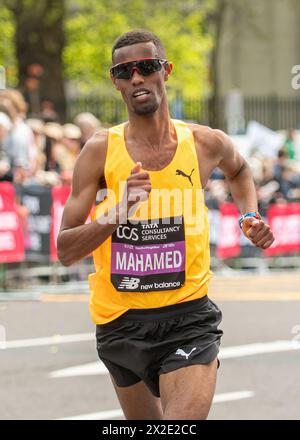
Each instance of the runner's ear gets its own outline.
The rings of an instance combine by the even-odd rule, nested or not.
[[[171,74],[173,67],[173,63],[169,63],[169,62],[165,64],[165,73],[164,77],[165,81],[167,81],[170,74]]]

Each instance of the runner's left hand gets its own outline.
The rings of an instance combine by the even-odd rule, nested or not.
[[[271,246],[275,239],[272,231],[269,225],[265,224],[263,220],[259,220],[253,217],[245,219],[243,223],[242,228],[244,235],[256,246],[260,248],[265,249]]]

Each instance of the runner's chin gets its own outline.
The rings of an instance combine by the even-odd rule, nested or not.
[[[134,112],[139,115],[146,115],[155,113],[158,109],[159,107],[159,103],[155,101],[156,102],[149,100],[148,101],[141,103],[134,102],[133,105]]]

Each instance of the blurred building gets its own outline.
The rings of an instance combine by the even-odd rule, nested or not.
[[[300,89],[296,90],[292,88],[291,82],[293,76],[291,72],[293,66],[300,65],[300,0],[253,0],[249,2],[237,0],[232,0],[227,3],[227,8],[225,12],[223,29],[221,37],[218,64],[218,79],[221,95],[224,96],[233,89],[239,89],[244,96],[261,97],[272,95],[282,98],[300,96]]]

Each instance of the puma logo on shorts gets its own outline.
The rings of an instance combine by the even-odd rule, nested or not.
[[[178,355],[185,356],[187,360],[188,359],[190,355],[195,349],[196,351],[196,347],[195,347],[189,352],[191,353],[186,353],[183,349],[178,349],[175,354]]]

